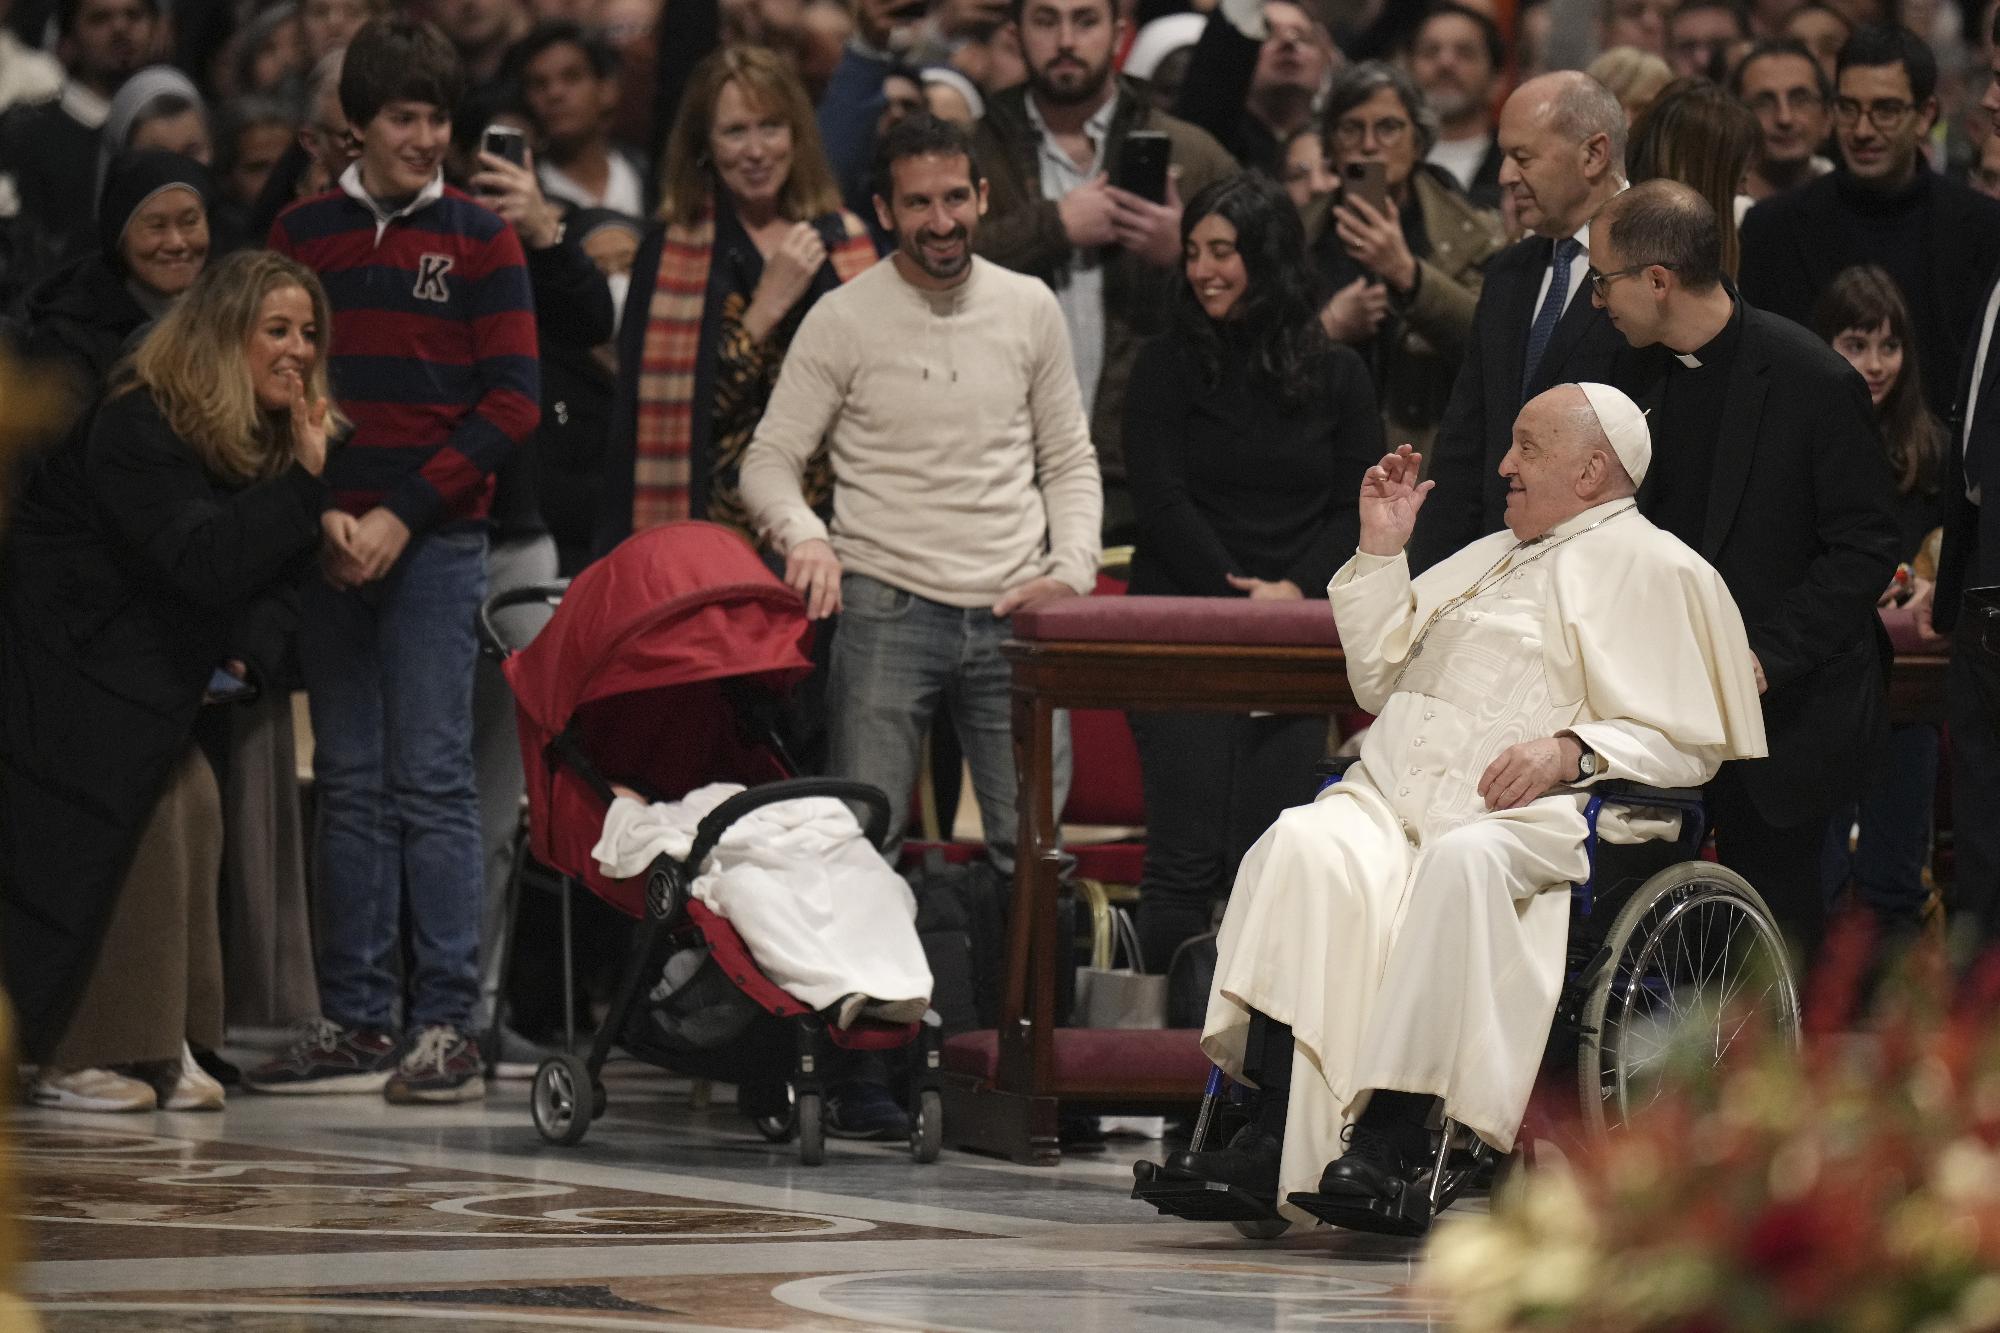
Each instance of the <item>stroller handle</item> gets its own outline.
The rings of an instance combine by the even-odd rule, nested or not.
[[[527,585],[504,590],[491,596],[482,603],[476,617],[476,629],[482,651],[496,662],[505,662],[515,650],[500,633],[493,619],[500,612],[518,606],[539,603],[552,608],[559,605],[570,581],[564,579],[548,583]]]
[[[886,836],[890,818],[890,804],[885,794],[873,785],[850,780],[810,777],[771,782],[739,793],[715,808],[700,822],[694,841],[684,862],[691,874],[697,872],[729,826],[755,810],[780,801],[813,797],[833,797],[866,805],[868,811],[864,831],[871,845],[879,851]]]

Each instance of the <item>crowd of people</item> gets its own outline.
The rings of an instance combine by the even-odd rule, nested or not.
[[[225,1078],[266,1093],[375,1092],[411,1104],[477,1098],[495,1065],[495,944],[524,781],[505,681],[477,652],[473,613],[489,594],[572,575],[638,530],[691,518],[736,528],[826,627],[800,751],[816,769],[882,786],[901,825],[928,731],[949,731],[967,761],[994,865],[1012,866],[1016,782],[1002,641],[1015,611],[1092,591],[1106,550],[1129,545],[1132,594],[1323,599],[1375,533],[1415,575],[1517,522],[1535,456],[1521,453],[1529,403],[1567,440],[1565,385],[1608,386],[1649,412],[1650,467],[1591,477],[1536,534],[1614,500],[1701,557],[1742,614],[1769,755],[1737,735],[1704,774],[1720,859],[1756,884],[1803,957],[1848,903],[1909,935],[1940,911],[1930,870],[1942,754],[1952,756],[1953,912],[1981,937],[2000,933],[2000,636],[2000,523],[1979,523],[1985,483],[2000,484],[1991,341],[2000,306],[2000,54],[1994,6],[1919,0],[1197,0],[325,0],[13,0],[0,45],[0,336],[63,388],[63,413],[13,476],[0,597],[0,945],[39,1101],[87,1111],[221,1105]],[[1325,720],[1134,714],[1149,826],[1137,932],[1155,967],[1210,927],[1256,837],[1309,794]],[[1951,661],[1949,724],[1888,717],[1889,617]],[[831,1101],[835,1133],[903,1134],[903,1110],[862,1070]],[[278,1058],[239,1072],[216,1056],[225,1022],[306,1021]],[[289,697],[302,690],[312,718],[312,830],[302,846]],[[1386,529],[1362,485],[1415,487],[1391,458],[1421,459],[1423,502]],[[1540,756],[1555,787],[1591,777],[1589,738]]]

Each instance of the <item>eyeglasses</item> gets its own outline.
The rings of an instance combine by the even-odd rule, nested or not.
[[[1803,88],[1795,88],[1781,96],[1775,92],[1762,92],[1746,100],[1746,105],[1758,116],[1774,114],[1782,105],[1796,115],[1808,114],[1822,110],[1826,101],[1815,91]]]
[[[1895,130],[1916,110],[1914,103],[1897,99],[1876,100],[1864,105],[1855,98],[1839,97],[1833,103],[1834,115],[1837,122],[1844,127],[1851,127],[1858,123],[1864,113],[1877,130],[1887,132]]]
[[[1642,263],[1608,273],[1601,273],[1593,268],[1586,270],[1586,278],[1595,294],[1600,298],[1606,297],[1611,283],[1616,279],[1637,274],[1651,267],[1660,267],[1673,271],[1676,265]]]
[[[1352,147],[1360,145],[1372,130],[1374,140],[1385,147],[1399,143],[1410,129],[1410,121],[1400,118],[1387,117],[1371,122],[1342,119],[1333,126],[1334,137],[1342,146]]]

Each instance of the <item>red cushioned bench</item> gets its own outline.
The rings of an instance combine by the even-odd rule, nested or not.
[[[1013,668],[1013,727],[1020,781],[1018,855],[1000,1028],[956,1036],[946,1043],[945,1133],[954,1146],[998,1153],[1024,1163],[1059,1161],[1055,1113],[1059,1102],[1100,1111],[1155,1112],[1185,1107],[1198,1098],[1208,1068],[1192,1030],[1144,1032],[1056,1028],[1056,970],[1056,905],[1061,861],[1052,806],[1051,718],[1058,708],[1330,714],[1353,704],[1330,611],[1326,601],[1280,602],[1235,598],[1129,597],[1076,598],[1017,613],[1012,620],[1013,637],[1002,649]]]

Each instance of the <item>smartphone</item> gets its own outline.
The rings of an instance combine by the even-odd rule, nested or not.
[[[243,701],[254,697],[258,691],[255,686],[219,667],[213,671],[205,692],[205,702],[220,703]]]
[[[1386,215],[1388,208],[1385,164],[1379,161],[1362,161],[1346,163],[1342,171],[1344,190],[1352,197],[1366,200],[1377,212]]]
[[[1112,175],[1112,185],[1158,204],[1165,204],[1171,141],[1165,133],[1157,131],[1132,131],[1122,142]]]
[[[482,147],[484,152],[504,158],[517,167],[525,167],[527,146],[524,133],[516,128],[498,124],[488,126],[484,133]]]

